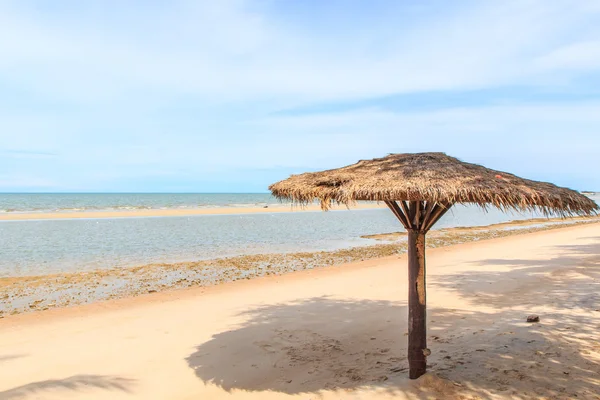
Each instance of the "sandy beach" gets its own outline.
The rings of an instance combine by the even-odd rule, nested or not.
[[[228,283],[208,288],[193,288],[0,318],[0,399],[287,399],[600,399],[600,224],[590,224],[433,249],[428,254],[428,281],[430,373],[416,381],[406,379],[406,256],[393,256],[334,267]],[[529,314],[540,315],[540,323],[529,324],[524,321]]]
[[[84,211],[62,212],[26,212],[0,213],[0,221],[5,220],[37,220],[60,219],[103,218],[160,217],[189,216],[198,215],[220,215],[265,213],[290,212],[312,212],[321,210],[319,205],[313,204],[305,206],[301,206],[286,204],[272,205],[266,207],[225,207],[203,208],[163,209],[145,209],[110,211]],[[385,208],[385,204],[381,203],[358,203],[351,206],[351,209],[362,209]],[[335,205],[330,210],[346,210],[348,207],[341,205]]]
[[[0,0],[0,105],[0,383],[1,400],[600,400],[600,134],[600,0],[412,1],[351,2],[246,0],[125,2]]]

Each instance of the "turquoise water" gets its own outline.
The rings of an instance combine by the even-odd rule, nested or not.
[[[0,212],[58,212],[81,211],[93,211],[104,210],[111,211],[141,209],[179,209],[225,207],[248,206],[261,206],[280,203],[269,194],[179,194],[107,193],[100,194],[86,193],[65,194],[61,193],[51,194],[0,194]]]
[[[183,217],[150,217],[130,218],[0,221],[0,276],[31,275],[132,266],[158,262],[190,261],[246,254],[328,250],[374,243],[360,236],[402,230],[400,224],[387,209],[341,211],[220,215],[202,215]],[[271,201],[269,195],[242,194],[238,195],[139,195],[144,204],[132,202],[136,195],[18,195],[25,199],[19,207],[23,211],[37,203],[44,210],[58,209],[64,204],[105,209],[109,205],[126,204],[131,207],[177,204],[182,207],[200,203],[207,206],[210,200],[215,207],[230,204],[261,204],[258,200]],[[435,227],[475,226],[540,217],[534,213],[505,213],[492,209],[487,212],[472,206],[455,206]],[[51,204],[51,197],[61,198],[61,204]],[[18,205],[17,195],[7,195]]]

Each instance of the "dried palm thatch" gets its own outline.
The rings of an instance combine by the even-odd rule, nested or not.
[[[593,200],[575,191],[548,183],[524,179],[508,173],[489,169],[479,165],[466,163],[442,153],[419,153],[415,154],[391,154],[386,157],[360,161],[355,164],[332,170],[294,175],[287,179],[273,184],[269,188],[277,198],[291,200],[297,204],[305,204],[319,200],[323,209],[327,210],[333,202],[348,205],[360,200],[379,201],[422,201],[441,204],[472,203],[484,207],[491,205],[503,210],[514,209],[519,211],[538,210],[545,214],[572,215],[589,215],[597,212],[598,206]]]

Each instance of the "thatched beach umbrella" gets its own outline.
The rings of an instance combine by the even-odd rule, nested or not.
[[[319,200],[323,209],[327,210],[332,203],[351,204],[357,201],[380,201],[385,203],[408,231],[409,317],[408,357],[410,378],[414,380],[426,372],[426,357],[429,352],[426,341],[425,235],[454,204],[460,203],[475,204],[485,208],[489,205],[505,210],[529,211],[538,210],[546,215],[557,214],[561,216],[595,214],[598,209],[597,204],[589,198],[572,190],[546,183],[523,179],[508,173],[491,170],[479,165],[466,163],[442,153],[420,153],[416,154],[392,154],[386,157],[370,160],[362,160],[355,164],[337,169],[294,175],[269,187],[275,197],[303,205]]]

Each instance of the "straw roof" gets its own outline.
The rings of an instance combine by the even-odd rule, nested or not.
[[[523,211],[536,209],[546,214],[555,213],[561,215],[588,215],[597,213],[598,205],[591,199],[575,191],[548,183],[527,180],[508,173],[489,169],[479,165],[466,163],[442,153],[418,153],[414,154],[391,154],[386,157],[360,161],[355,164],[332,170],[294,175],[269,187],[275,197],[292,201],[297,204],[305,204],[319,200],[323,209],[328,209],[332,202],[349,205],[359,200],[378,201],[425,201],[445,204],[464,203],[473,203],[485,208],[488,204],[504,210],[511,209]]]

